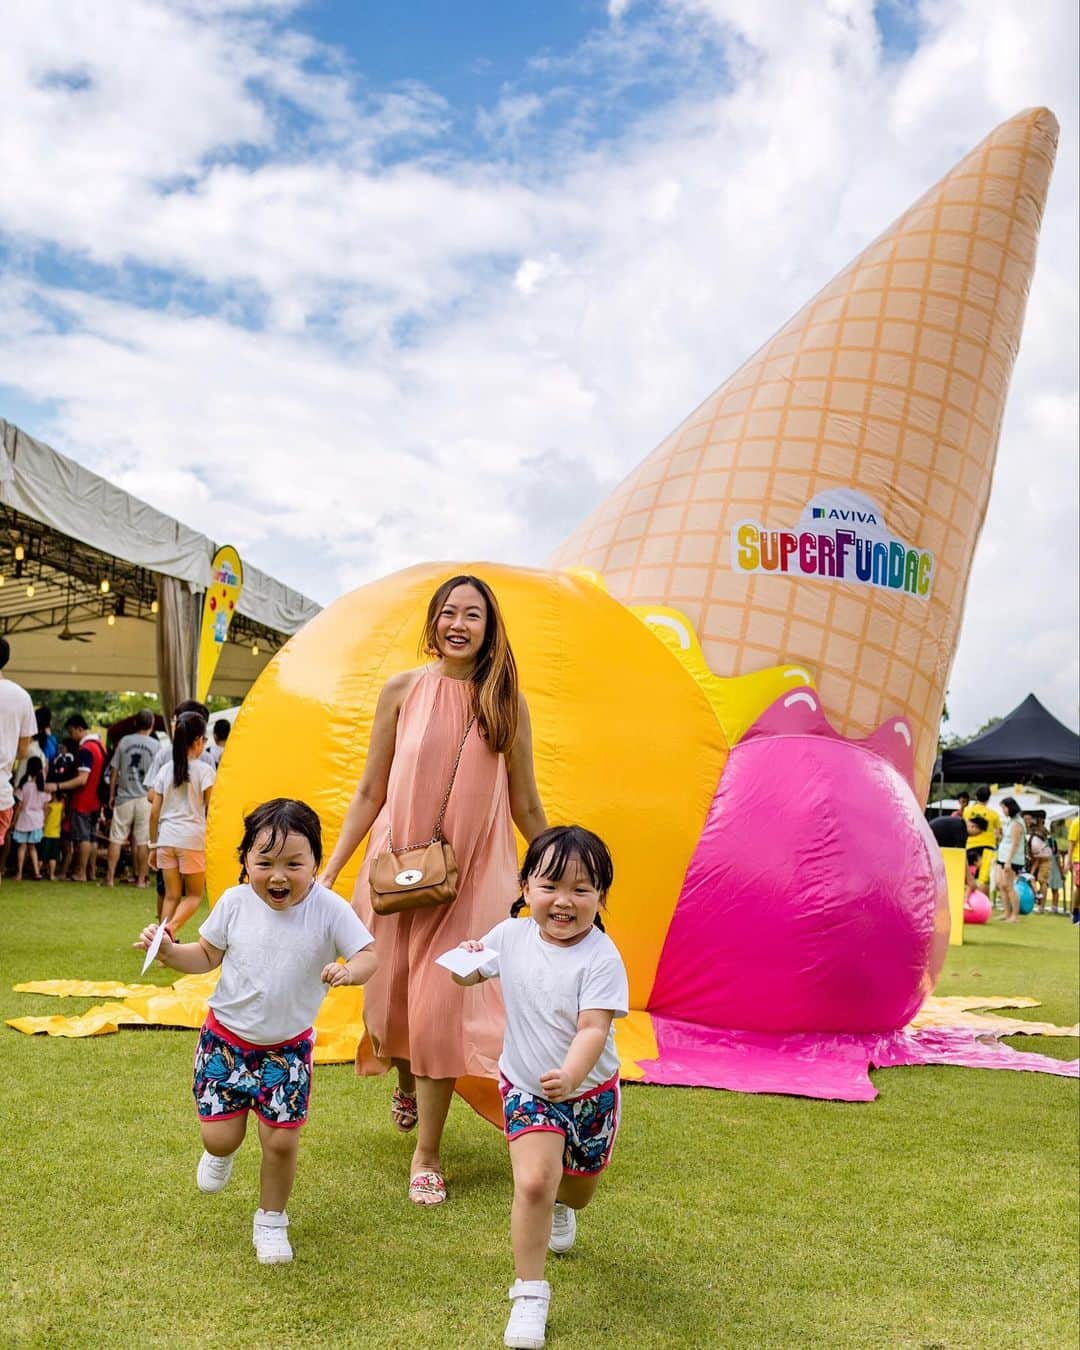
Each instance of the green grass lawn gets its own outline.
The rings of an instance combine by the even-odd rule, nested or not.
[[[1078,1339],[1078,1083],[1039,1074],[912,1067],[875,1074],[880,1099],[860,1105],[701,1090],[629,1087],[617,1157],[570,1255],[549,1265],[553,1296],[549,1346],[748,1346],[1076,1347]],[[500,1346],[512,1273],[508,1242],[509,1170],[502,1138],[456,1102],[443,1154],[453,1199],[441,1210],[419,1211],[404,1199],[409,1142],[388,1127],[386,1080],[357,1080],[349,1066],[319,1068],[290,1214],[296,1259],[292,1266],[259,1268],[250,1245],[259,1150],[249,1139],[225,1193],[204,1197],[193,1185],[199,1146],[189,1089],[194,1031],[133,1031],[81,1041],[27,1036],[2,1028],[8,1080],[0,1242],[4,1255],[0,1342],[3,1346]],[[13,983],[42,978],[136,979],[141,959],[129,944],[147,916],[145,892],[7,882],[0,891],[0,1002],[4,1017],[84,1011],[92,1002],[15,995]],[[1079,931],[1063,919],[1033,917],[1018,925],[968,929],[968,945],[951,952],[939,993],[1033,995],[1044,1002],[1027,1016],[1069,1024],[1077,1019]],[[1065,1058],[1077,1055],[1077,1041],[1024,1038],[1012,1044]]]

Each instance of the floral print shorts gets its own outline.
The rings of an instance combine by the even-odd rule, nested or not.
[[[208,1121],[228,1119],[253,1109],[269,1126],[294,1128],[304,1124],[308,1115],[314,1037],[310,1029],[288,1042],[271,1046],[258,1045],[245,1041],[224,1027],[211,1012],[201,1031],[195,1054],[193,1088],[199,1119]]]
[[[564,1136],[563,1170],[566,1175],[591,1175],[601,1172],[609,1164],[620,1119],[620,1095],[618,1075],[580,1097],[556,1103],[515,1086],[503,1077],[499,1086],[503,1099],[505,1135],[510,1143],[520,1135],[532,1132],[557,1132]]]

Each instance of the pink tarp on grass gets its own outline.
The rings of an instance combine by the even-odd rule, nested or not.
[[[652,1023],[659,1054],[654,1060],[637,1060],[643,1082],[661,1085],[701,1086],[753,1093],[775,1093],[845,1101],[872,1101],[878,1093],[869,1076],[870,1069],[935,1064],[979,1068],[1033,1071],[1080,1078],[1080,1060],[1062,1061],[1046,1055],[1022,1052],[965,1028],[926,1028],[867,1034],[778,1033],[712,1029],[653,1014]]]

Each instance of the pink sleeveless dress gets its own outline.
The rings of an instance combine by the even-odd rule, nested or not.
[[[442,828],[454,850],[459,870],[458,894],[450,905],[385,916],[373,914],[368,881],[371,858],[386,849],[388,821],[397,846],[429,840],[470,712],[470,684],[424,671],[408,692],[400,710],[386,802],[371,829],[367,854],[354,890],[353,907],[373,935],[380,966],[363,991],[366,1033],[357,1051],[357,1073],[383,1074],[391,1058],[407,1059],[415,1073],[425,1077],[497,1079],[505,1016],[497,980],[463,989],[433,960],[467,938],[478,938],[507,915],[518,893],[516,847],[510,811],[506,760],[487,746],[475,724],[468,734]],[[468,1090],[462,1093],[487,1116],[490,1094],[485,1083],[482,1106]]]

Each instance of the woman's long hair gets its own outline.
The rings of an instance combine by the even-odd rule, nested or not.
[[[177,718],[172,746],[172,756],[174,785],[178,787],[189,781],[189,753],[192,746],[201,738],[205,738],[206,730],[206,720],[196,713],[183,713]]]
[[[483,594],[487,607],[487,619],[484,637],[470,681],[472,688],[472,706],[481,733],[495,753],[508,753],[516,738],[518,715],[518,679],[516,665],[498,604],[490,587],[479,578],[469,575],[458,575],[447,580],[438,587],[429,602],[420,651],[429,656],[440,656],[437,638],[437,620],[450,594],[457,586],[470,585]]]

